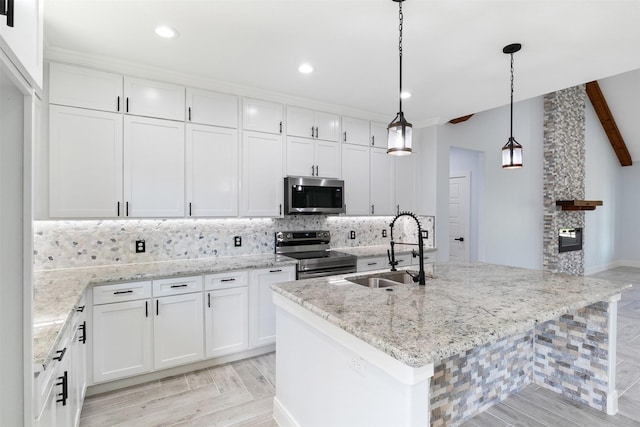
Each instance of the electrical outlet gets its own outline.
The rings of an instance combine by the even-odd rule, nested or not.
[[[352,355],[349,364],[352,369],[362,376],[366,375],[365,374],[365,362],[363,358],[356,355]]]
[[[237,247],[241,247],[242,245],[242,240],[241,236],[234,236],[234,246]]]
[[[355,231],[351,230],[353,231],[350,231],[350,239],[354,239],[356,238],[356,234]]]
[[[136,240],[135,252],[138,253],[143,253],[146,251],[146,247],[145,240]]]
[[[384,229],[382,231],[382,237],[385,238],[387,237],[387,231],[388,230]]]

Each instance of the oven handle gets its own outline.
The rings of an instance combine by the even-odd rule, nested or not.
[[[312,271],[297,271],[297,279],[300,280],[312,278],[323,277],[335,275],[356,273],[356,266],[349,266],[345,267],[340,267],[332,269],[328,269],[319,271],[318,270]]]

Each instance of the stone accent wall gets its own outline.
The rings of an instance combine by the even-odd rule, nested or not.
[[[585,111],[586,93],[584,84],[567,89],[545,95],[544,100],[544,170],[543,175],[544,207],[543,268],[550,271],[580,275],[584,275],[584,251],[577,251],[558,253],[558,229],[563,228],[584,228],[584,211],[561,211],[555,207],[556,200],[585,199]]]
[[[604,412],[607,412],[607,398],[614,379],[608,379],[608,365],[615,362],[615,354],[609,354],[609,303],[599,302],[570,314],[564,315],[558,320],[549,321],[536,327],[534,346],[535,359],[534,378],[535,383],[584,404]]]
[[[458,425],[506,398],[511,394],[519,391],[532,381],[533,357],[532,332],[501,339],[497,342],[476,348],[445,359],[434,370],[434,374],[430,384],[431,427]]]

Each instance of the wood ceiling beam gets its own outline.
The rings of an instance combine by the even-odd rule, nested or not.
[[[628,166],[632,165],[632,160],[629,152],[606,101],[597,81],[586,83],[586,91],[589,98],[607,136],[614,151],[617,156],[621,166]]]
[[[467,121],[468,120],[474,115],[472,114],[464,116],[463,116],[456,118],[450,120],[449,123],[454,124],[455,124]]]

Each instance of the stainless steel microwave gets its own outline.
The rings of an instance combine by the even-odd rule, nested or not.
[[[345,212],[344,199],[344,181],[336,179],[329,179],[302,177],[287,177],[284,179],[285,215],[308,214],[337,214]]]

